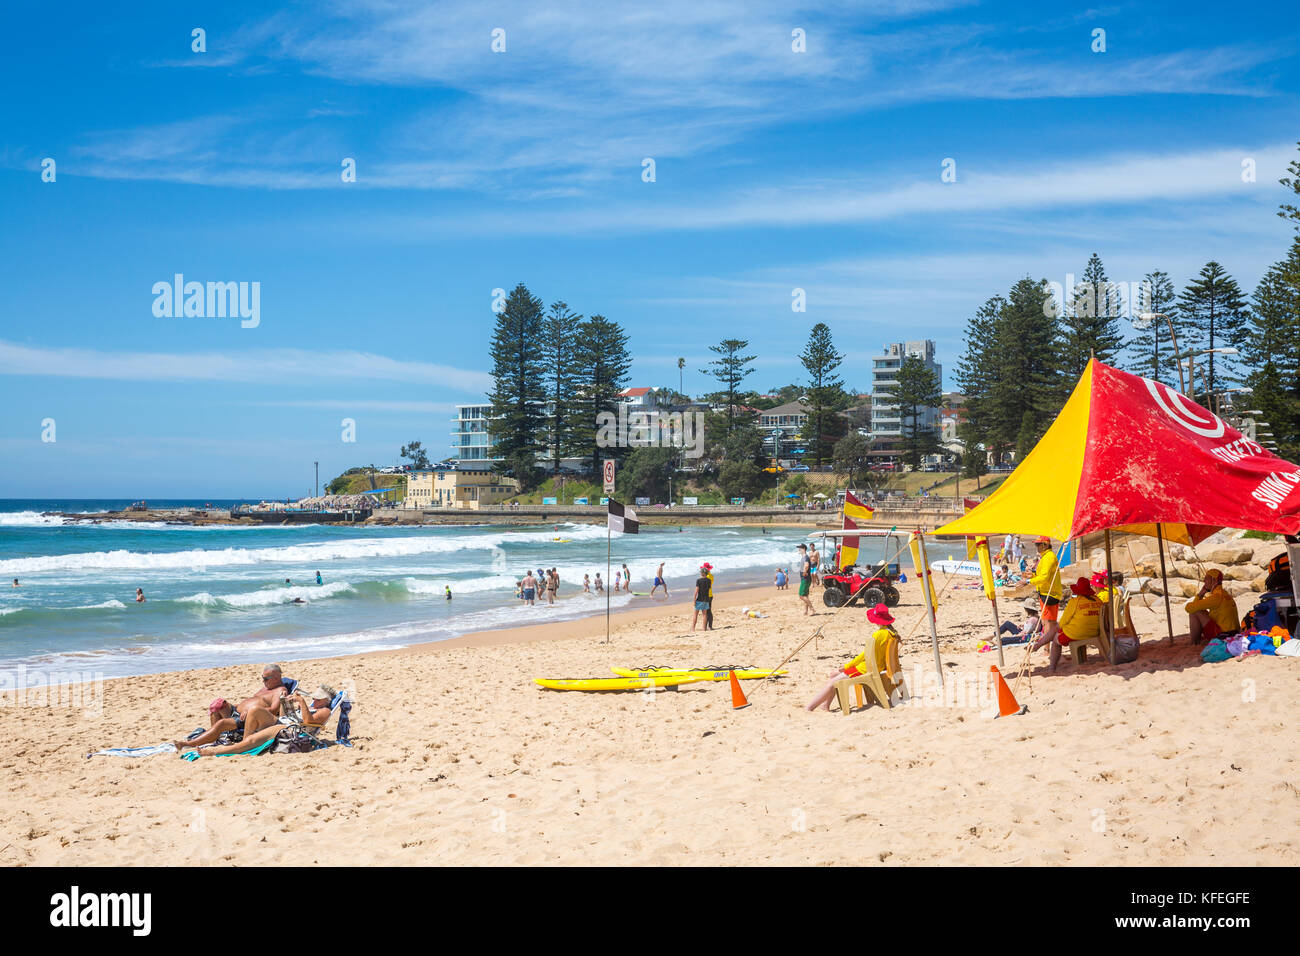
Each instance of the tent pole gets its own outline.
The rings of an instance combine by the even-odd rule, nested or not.
[[[1162,579],[1162,588],[1166,613],[1169,644],[1173,644],[1172,620],[1168,590],[1168,582],[1166,569],[1165,548],[1161,523],[1156,523]]]
[[[1115,665],[1116,649],[1114,616],[1114,609],[1116,604],[1115,595],[1111,582],[1111,532],[1108,527],[1105,531],[1106,586],[1111,597],[1106,603],[1106,615],[1109,628],[1109,635],[1108,640],[1110,664]]]
[[[921,559],[921,581],[923,597],[932,638],[932,644],[937,674],[941,690],[945,686],[937,635],[936,614],[931,597],[931,584],[932,576],[923,537],[918,531],[917,536],[918,553]]]

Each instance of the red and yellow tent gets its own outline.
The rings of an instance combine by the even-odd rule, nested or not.
[[[1300,465],[1280,459],[1171,387],[1108,366],[1091,360],[1058,417],[1034,449],[996,491],[965,515],[935,530],[935,535],[1016,534],[1044,535],[1061,540],[1110,529],[1155,536],[1159,524],[1166,539],[1193,545],[1225,526],[1288,534],[1300,534]]]

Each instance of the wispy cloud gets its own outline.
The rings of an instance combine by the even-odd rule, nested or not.
[[[214,61],[228,69],[293,68],[351,87],[382,86],[417,92],[385,116],[349,116],[357,106],[314,109],[306,120],[300,104],[240,104],[219,115],[177,124],[102,132],[82,145],[83,165],[69,171],[107,178],[146,179],[270,189],[326,188],[337,184],[340,156],[357,156],[360,188],[475,190],[517,198],[581,196],[638,171],[643,156],[664,160],[714,153],[758,130],[905,105],[941,101],[1102,97],[1181,93],[1255,96],[1269,91],[1254,69],[1288,54],[1284,44],[1230,45],[1088,58],[1082,32],[1076,59],[1055,30],[1035,48],[1006,40],[1018,30],[963,20],[965,0],[794,7],[764,0],[670,0],[652,5],[554,8],[521,0],[485,9],[471,2],[412,4],[365,0],[311,7],[311,17],[279,13],[246,26],[224,42]],[[793,29],[806,31],[807,52],[791,52]],[[506,53],[493,53],[491,31],[506,30]],[[205,61],[195,56],[168,66]]]
[[[247,350],[234,353],[213,352],[171,353],[117,352],[86,349],[31,347],[0,340],[0,375],[126,380],[153,382],[212,382],[253,383],[282,386],[325,381],[360,380],[428,385],[456,389],[472,395],[480,395],[492,386],[489,374],[433,363],[406,361],[369,353],[350,351],[315,351],[288,349]]]

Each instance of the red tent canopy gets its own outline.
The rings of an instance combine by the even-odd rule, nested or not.
[[[1300,534],[1300,466],[1279,458],[1168,386],[1093,361],[1087,366],[1072,395],[1045,436],[1002,486],[971,512],[937,530],[936,534],[1041,534],[1064,540],[1111,528],[1155,535],[1155,524],[1165,525],[1167,538],[1195,543],[1222,527]]]

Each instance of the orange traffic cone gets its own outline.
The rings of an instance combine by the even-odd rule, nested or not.
[[[730,670],[729,673],[733,709],[741,709],[750,705],[742,689],[734,670]]]
[[[1028,708],[1018,704],[1011,690],[1006,683],[996,665],[992,665],[990,670],[996,677],[999,712],[998,717],[1024,714]]]

